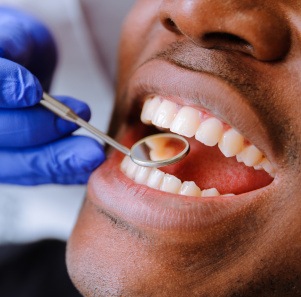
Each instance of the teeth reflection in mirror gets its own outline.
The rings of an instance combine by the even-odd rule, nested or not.
[[[146,124],[151,124],[152,119],[157,110],[161,103],[161,100],[159,96],[156,96],[155,98],[149,99],[144,103],[141,115],[141,121]]]
[[[185,181],[182,185],[180,189],[179,194],[188,196],[201,197],[201,193],[202,193],[200,189],[195,183],[196,182],[190,181],[191,182]]]
[[[220,196],[220,194],[217,190],[216,188],[210,188],[212,189],[207,189],[202,191],[202,197],[207,197]]]
[[[234,129],[232,128],[230,129],[224,133],[221,139],[218,144],[219,147],[222,153],[227,157],[232,157],[236,155],[241,152],[244,146],[244,137]]]
[[[164,128],[169,128],[177,113],[178,109],[176,104],[172,102],[167,100],[163,100],[162,102],[155,113],[152,119],[152,123],[157,126]]]
[[[190,137],[194,136],[199,126],[201,121],[199,112],[195,109],[187,106],[185,106],[180,109],[171,125],[170,130],[175,133],[188,137]]]
[[[172,175],[169,174],[165,174],[160,189],[163,191],[170,193],[178,194],[181,187],[181,180]]]
[[[147,186],[148,186],[155,189],[159,189],[162,183],[164,177],[164,173],[161,171],[157,169],[153,168],[150,173],[149,177],[147,181]]]
[[[253,145],[248,145],[250,146],[245,147],[236,157],[239,162],[243,162],[246,166],[254,166],[258,164],[259,164],[263,157],[262,153]]]
[[[218,143],[222,136],[224,128],[222,122],[217,119],[212,117],[202,122],[199,127],[196,133],[195,138],[202,143],[208,146],[214,146]]]

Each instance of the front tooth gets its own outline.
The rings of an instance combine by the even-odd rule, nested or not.
[[[125,172],[127,171],[128,165],[130,161],[130,157],[128,156],[127,156],[122,160],[121,167],[122,171]]]
[[[129,160],[128,165],[127,163],[126,174],[129,178],[134,179],[136,172],[139,167],[138,165],[133,162],[134,161]]]
[[[202,197],[211,197],[220,196],[220,194],[217,190],[216,188],[210,188],[212,189],[207,189],[202,191]]]
[[[246,166],[254,166],[258,164],[259,164],[263,157],[262,153],[253,145],[252,145],[245,147],[236,157],[239,162],[243,162]]]
[[[170,193],[178,194],[181,187],[181,180],[172,175],[168,174],[165,174],[163,180],[162,184],[160,189],[163,191]]]
[[[180,189],[179,194],[188,196],[201,197],[201,191],[199,187],[195,184],[195,182],[190,181],[192,182],[184,181]]]
[[[152,123],[157,126],[160,127],[165,128],[169,128],[177,113],[177,104],[167,100],[164,100],[157,109],[157,110],[152,119]]]
[[[175,133],[180,134],[187,137],[191,137],[194,136],[200,124],[200,115],[198,111],[190,107],[186,106],[183,106],[177,114],[171,125],[170,130]]]
[[[235,130],[235,129],[232,128],[230,129],[224,133],[221,139],[218,144],[219,147],[222,153],[227,157],[232,157],[236,155],[242,151],[244,144],[244,137]]]
[[[147,181],[149,176],[152,169],[148,167],[145,167],[139,166],[135,174],[135,181],[139,184],[146,184]]]
[[[155,168],[151,170],[149,177],[147,181],[147,186],[151,187],[149,188],[160,189],[161,185],[165,174],[161,171]]]
[[[156,97],[146,100],[143,106],[142,112],[140,117],[142,122],[146,124],[151,124],[153,118],[157,110],[161,103],[161,100],[159,96],[156,96]]]
[[[218,143],[222,136],[223,132],[223,126],[222,122],[215,118],[209,118],[201,123],[196,133],[195,138],[199,141],[203,143],[208,146],[214,146]]]

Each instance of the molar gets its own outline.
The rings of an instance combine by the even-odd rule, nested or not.
[[[253,145],[248,145],[250,146],[245,147],[236,157],[239,162],[243,162],[246,166],[250,166],[251,167],[256,165],[259,164],[263,157],[262,153]]]

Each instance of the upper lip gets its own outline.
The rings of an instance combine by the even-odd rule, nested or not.
[[[250,101],[245,98],[236,88],[218,76],[211,73],[201,72],[195,72],[181,68],[169,62],[156,59],[143,64],[137,69],[130,79],[127,91],[127,100],[131,100],[135,104],[143,102],[149,95],[159,95],[184,106],[190,106],[199,109],[203,109],[207,111],[212,115],[218,118],[238,131],[253,144],[257,146],[273,164],[275,161],[275,156],[273,152],[271,139],[268,126],[260,120],[256,110],[250,105]]]

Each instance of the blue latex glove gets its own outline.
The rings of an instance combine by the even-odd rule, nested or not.
[[[38,104],[42,96],[42,90],[49,87],[56,60],[56,53],[54,41],[45,27],[31,16],[10,8],[0,7],[0,165],[0,183],[6,183],[26,185],[32,185],[48,183],[73,184],[86,183],[92,171],[103,162],[105,157],[102,146],[91,138],[80,136],[69,136],[72,132],[78,128],[75,124],[62,120]],[[64,97],[57,97],[63,102],[71,107],[87,121],[90,117],[90,110],[86,104],[75,99]]]

